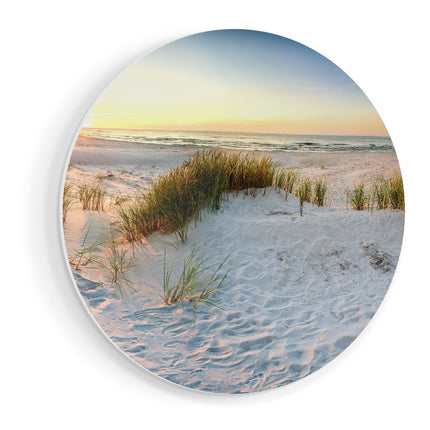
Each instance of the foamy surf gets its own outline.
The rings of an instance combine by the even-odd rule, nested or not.
[[[391,140],[388,136],[354,136],[320,135],[277,134],[263,133],[240,133],[197,131],[171,131],[103,129],[83,128],[80,136],[127,144],[147,144],[169,146],[212,148],[230,149],[252,151],[275,152],[275,151],[288,152],[393,152],[394,150]]]

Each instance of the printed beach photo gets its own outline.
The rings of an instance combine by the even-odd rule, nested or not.
[[[67,260],[80,296],[101,329],[119,349],[143,368],[164,379],[188,388],[215,393],[248,393],[280,387],[303,378],[331,361],[353,342],[377,311],[393,278],[402,243],[405,205],[402,177],[393,144],[382,121],[371,102],[350,77],[328,59],[300,43],[273,34],[244,30],[219,30],[192,35],[163,46],[131,65],[108,86],[88,112],[67,163],[60,209]]]

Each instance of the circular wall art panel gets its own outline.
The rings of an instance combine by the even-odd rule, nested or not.
[[[317,52],[284,37],[255,31],[225,30],[196,34],[173,42],[145,56],[121,73],[96,100],[83,123],[67,164],[62,201],[62,225],[67,258],[80,296],[101,329],[121,351],[150,372],[184,387],[218,393],[247,393],[283,386],[311,374],[341,353],[360,333],[377,310],[393,278],[403,240],[404,198],[402,178],[392,142],[377,112],[359,87],[339,68]]]

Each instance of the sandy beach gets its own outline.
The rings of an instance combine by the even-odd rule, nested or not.
[[[395,152],[371,153],[301,153],[271,152],[271,156],[280,166],[291,167],[313,178],[324,176],[329,184],[329,207],[318,207],[305,202],[304,216],[300,216],[298,198],[274,188],[259,191],[254,198],[244,192],[230,193],[217,212],[204,213],[201,220],[190,226],[187,243],[178,247],[175,236],[157,233],[132,244],[125,242],[120,245],[134,255],[138,263],[128,275],[131,287],[125,286],[121,295],[112,287],[109,274],[104,269],[83,267],[74,272],[76,283],[94,318],[115,344],[143,367],[171,381],[190,388],[227,393],[252,392],[280,386],[294,381],[316,370],[334,358],[355,339],[367,324],[379,306],[391,282],[400,251],[403,232],[404,212],[396,210],[360,211],[345,208],[345,188],[360,179],[369,180],[398,167]],[[200,148],[159,145],[145,145],[85,138],[79,138],[71,158],[66,180],[77,187],[88,181],[99,181],[111,196],[133,194],[148,187],[160,175],[181,164]],[[197,313],[189,302],[166,305],[162,300],[163,264],[165,254],[174,267],[172,277],[179,276],[182,261],[197,247],[204,249],[208,267],[226,259],[224,284],[212,295],[217,307],[199,304]],[[70,260],[85,239],[87,244],[109,240],[109,224],[117,222],[116,207],[108,204],[104,211],[84,211],[80,203],[74,202],[64,226],[67,252]],[[98,245],[94,253],[103,256],[103,246]]]
[[[107,176],[103,183],[113,192],[129,193],[142,187],[147,187],[152,181],[154,177],[167,172],[171,168],[179,165],[201,148],[169,145],[137,144],[90,138],[81,136],[77,141],[70,162],[73,166],[69,169],[67,179],[73,183],[80,184],[89,180],[93,180],[95,175]],[[313,153],[305,152],[283,152],[279,151],[269,153],[276,163],[287,168],[298,168],[303,175],[313,178],[325,177],[329,184],[329,197],[332,207],[345,207],[345,189],[361,179],[369,182],[373,179],[394,170],[399,169],[398,161],[394,152],[317,152]],[[268,153],[255,151],[255,154],[266,155]],[[236,151],[243,153],[247,151]]]

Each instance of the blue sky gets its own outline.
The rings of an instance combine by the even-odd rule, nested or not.
[[[146,56],[125,71],[112,83],[101,97],[88,118],[87,125],[96,127],[166,129],[319,134],[387,135],[384,125],[368,99],[355,83],[340,69],[330,61],[310,48],[286,38],[267,33],[243,30],[220,30],[193,35],[170,43]]]

